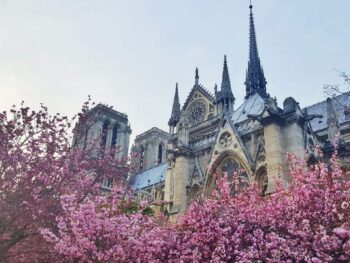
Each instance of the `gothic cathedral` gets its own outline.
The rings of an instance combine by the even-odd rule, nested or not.
[[[264,195],[274,192],[276,176],[287,184],[290,180],[286,166],[285,158],[287,153],[294,153],[312,164],[325,157],[329,157],[334,149],[333,141],[339,133],[338,150],[340,157],[350,157],[350,94],[340,95],[301,109],[299,103],[292,97],[286,98],[280,107],[277,102],[267,91],[267,83],[258,52],[252,7],[250,4],[249,57],[245,83],[246,96],[242,105],[235,105],[235,97],[231,86],[226,56],[224,57],[221,87],[214,86],[214,95],[200,84],[198,71],[196,67],[194,85],[181,108],[177,83],[169,122],[169,132],[154,127],[137,136],[131,150],[130,172],[128,178],[128,185],[135,193],[140,200],[148,200],[156,212],[163,213],[173,219],[184,212],[189,203],[197,197],[208,194],[215,185],[215,176],[224,174],[231,178],[234,174],[239,176],[243,185],[247,183],[256,182]],[[88,112],[88,121],[76,125],[74,143],[79,147],[85,149],[90,140],[99,143],[94,149],[99,157],[106,152],[112,152],[114,157],[119,159],[128,155],[129,139],[131,131],[127,115],[123,114],[103,105],[99,104]],[[107,181],[101,186],[106,190],[111,189],[113,182]],[[325,156],[319,156],[316,148],[317,144],[323,151]],[[119,151],[112,150],[119,145]]]
[[[137,194],[139,198],[151,201],[155,209],[173,218],[184,212],[189,202],[200,195],[205,195],[214,187],[215,181],[214,175],[226,173],[229,177],[236,173],[247,183],[255,181],[260,187],[263,194],[268,194],[274,191],[274,178],[279,177],[286,184],[289,180],[286,168],[285,157],[288,152],[294,153],[312,163],[319,159],[315,146],[319,144],[326,154],[334,149],[333,142],[337,133],[341,134],[340,146],[341,154],[346,155],[350,152],[350,135],[349,131],[350,115],[342,105],[350,105],[350,96],[342,95],[302,109],[294,98],[289,97],[284,100],[281,108],[267,90],[267,83],[258,52],[252,6],[250,6],[249,58],[245,82],[246,96],[242,105],[235,105],[235,97],[232,91],[226,57],[224,59],[221,85],[219,89],[215,86],[213,95],[200,84],[198,71],[196,67],[194,85],[182,107],[179,102],[178,85],[176,85],[169,125],[169,133],[157,128],[153,128],[137,136],[132,151],[130,186]]]

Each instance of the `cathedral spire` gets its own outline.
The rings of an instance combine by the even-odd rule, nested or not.
[[[196,66],[195,73],[195,85],[199,85],[199,76],[198,69]]]
[[[221,91],[222,93],[229,94],[233,96],[231,86],[229,75],[226,56],[225,54],[224,59],[223,72],[222,76]]]
[[[180,107],[178,91],[178,83],[176,83],[175,93],[173,103],[171,116],[169,120],[168,125],[172,127],[176,126],[180,118]]]
[[[226,111],[231,112],[233,111],[233,106],[235,99],[232,92],[227,63],[226,55],[225,54],[224,59],[223,71],[222,76],[221,89],[219,92],[215,91],[216,97],[216,104],[218,108],[217,109],[218,112]]]
[[[266,91],[266,81],[258,53],[254,20],[252,9],[253,7],[250,2],[250,20],[249,43],[249,55],[248,68],[246,74],[246,79],[245,83],[246,89],[246,98],[256,93],[260,95],[264,98],[269,96]]]

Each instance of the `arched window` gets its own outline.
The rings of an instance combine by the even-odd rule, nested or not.
[[[241,189],[247,186],[249,182],[248,174],[246,170],[242,164],[238,160],[231,156],[227,156],[219,159],[218,163],[215,167],[211,173],[212,175],[207,179],[205,193],[210,195],[216,187],[216,181],[218,177],[222,177],[227,176],[227,179],[231,186],[231,194],[235,194],[237,190]],[[236,179],[234,181],[234,175]]]
[[[248,180],[248,176],[246,172],[242,166],[241,167],[240,163],[235,160],[231,158],[226,158],[220,163],[219,167],[219,171],[223,177],[224,176],[226,172],[227,174],[228,179],[231,179],[235,173],[243,179]]]
[[[111,144],[112,148],[116,148],[115,147],[117,143],[118,134],[118,130],[119,126],[117,124],[113,127],[112,136],[112,140]]]
[[[110,124],[109,120],[106,120],[103,125],[102,129],[101,140],[101,152],[103,158],[104,154],[106,146],[108,131],[108,129]]]
[[[139,170],[142,170],[143,168],[144,163],[144,159],[145,151],[143,146],[141,145],[140,157],[140,161]]]
[[[112,131],[111,149],[110,153],[112,157],[114,156],[116,151],[116,147],[118,136],[118,131],[119,127],[118,124],[115,124]]]
[[[158,164],[161,164],[163,161],[163,148],[161,144],[159,144],[158,149]]]
[[[83,150],[86,150],[88,143],[89,128],[87,128],[84,133],[84,141]]]

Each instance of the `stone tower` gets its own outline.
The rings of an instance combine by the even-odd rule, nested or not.
[[[114,158],[119,160],[126,165],[127,161],[129,144],[129,140],[131,132],[128,116],[102,104],[98,104],[88,112],[83,120],[81,119],[77,124],[74,130],[73,146],[78,148],[83,149],[91,153],[95,157],[100,158],[108,154],[112,155]],[[103,183],[103,188],[107,189],[107,190],[111,188],[113,183],[112,180],[105,180]]]

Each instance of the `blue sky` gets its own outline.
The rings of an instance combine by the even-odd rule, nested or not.
[[[5,110],[23,100],[30,106],[37,107],[42,101],[51,111],[63,113],[70,116],[77,112],[90,93],[94,101],[113,105],[115,109],[128,114],[134,136],[154,126],[167,130],[175,84],[179,83],[180,103],[183,104],[194,83],[194,68],[199,67],[200,82],[212,92],[216,82],[220,86],[224,53],[228,56],[228,63],[233,91],[236,98],[236,108],[242,103],[244,95],[244,80],[248,56],[249,0],[116,0],[112,1],[68,0],[30,0],[0,0],[0,110]],[[292,96],[304,107],[324,99],[323,84],[343,84],[335,69],[350,72],[350,40],[348,11],[350,7],[350,0],[326,0],[253,0],[255,20],[259,53],[268,83],[267,88],[270,94],[277,97],[280,107],[285,97]]]

